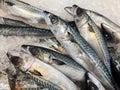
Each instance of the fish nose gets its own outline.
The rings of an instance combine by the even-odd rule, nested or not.
[[[29,53],[29,50],[27,45],[22,45],[21,48],[22,51],[26,53]]]
[[[65,7],[64,10],[69,13],[69,14],[73,16],[73,8],[71,7]]]
[[[50,13],[48,11],[44,11],[43,13],[45,20],[47,18]]]
[[[22,47],[21,45],[22,49],[27,50],[27,45],[22,45]]]
[[[7,56],[12,63],[13,64],[16,66],[19,65],[20,61],[19,57],[15,56],[14,56],[9,52],[7,52]]]
[[[7,54],[6,54],[8,58],[11,58],[12,56],[8,51]]]

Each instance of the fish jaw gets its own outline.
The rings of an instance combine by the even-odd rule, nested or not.
[[[7,56],[12,63],[16,66],[19,66],[22,61],[19,56],[19,53],[14,52],[16,51],[12,52],[14,51],[9,51],[8,53],[7,51]]]
[[[31,55],[31,52],[29,50],[29,46],[25,45],[22,45],[21,47],[22,51]]]
[[[14,66],[18,68],[24,72],[26,72],[31,66],[34,62],[35,60],[35,58],[27,54],[22,53],[24,52],[13,51],[9,51],[8,53],[7,51],[7,55],[9,59],[13,64]]]
[[[72,16],[74,16],[74,9],[76,8],[69,7],[65,7],[64,10],[70,14]]]
[[[81,8],[80,8],[76,5],[71,6],[73,7],[66,7],[64,8],[65,10],[66,11],[71,15],[75,17],[76,16],[81,16],[84,11],[85,13],[85,10]]]

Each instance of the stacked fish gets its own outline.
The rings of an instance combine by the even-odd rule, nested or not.
[[[71,22],[66,21],[59,17],[47,11],[42,10],[29,4],[22,2],[18,0],[1,0],[1,8],[5,11],[10,15],[15,17],[20,18],[25,20],[25,22],[14,20],[8,18],[0,17],[0,34],[4,37],[9,37],[14,36],[19,37],[32,37],[31,39],[35,38],[41,43],[37,44],[28,44],[22,43],[21,50],[8,50],[6,54],[8,58],[8,62],[10,61],[14,67],[16,74],[10,73],[13,70],[10,68],[6,68],[5,71],[8,75],[11,90],[107,90],[105,89],[112,90],[119,90],[120,84],[120,58],[119,60],[120,54],[119,46],[120,36],[120,27],[107,18],[100,14],[92,11],[81,8],[75,4],[71,7],[65,7],[65,9],[75,20]],[[25,88],[17,87],[18,83],[17,77],[23,75],[28,77],[35,82],[35,87],[31,88],[28,86]],[[41,28],[43,23],[46,29]]]

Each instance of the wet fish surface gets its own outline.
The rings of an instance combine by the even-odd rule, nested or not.
[[[75,20],[76,26],[78,27],[79,31],[83,38],[87,41],[96,52],[99,56],[99,57],[103,57],[101,59],[103,60],[110,73],[111,73],[111,67],[110,62],[111,58],[109,53],[107,47],[106,43],[99,29],[92,19],[87,15],[87,13],[76,5],[71,6],[73,7],[66,7],[65,10],[70,13],[71,13]],[[93,43],[91,43],[90,39],[89,41],[90,37],[95,43],[96,40],[96,44],[94,46]],[[95,34],[90,34],[91,32]],[[85,37],[88,36],[88,39]],[[98,47],[94,47],[96,46],[98,45]],[[101,54],[101,55],[99,54],[100,52]],[[87,29],[86,27],[87,25]],[[98,53],[97,51],[98,49]],[[85,35],[86,34],[88,35]]]
[[[23,26],[25,27],[28,26],[26,27],[31,26],[21,21],[16,20],[8,18],[2,17],[0,17],[0,24],[2,24],[14,26]]]
[[[116,30],[112,28],[112,27],[105,24],[102,24],[102,28],[104,29],[103,32],[104,35],[105,33],[104,37],[106,38],[108,45],[109,51],[111,55],[112,59],[113,58],[111,62],[112,68],[112,70],[111,70],[114,77],[115,81],[118,85],[119,88],[120,84],[120,56],[119,58],[120,52],[119,53],[120,49],[119,45],[120,47],[119,42],[119,32],[118,31],[114,31]],[[110,45],[111,44],[113,45]]]
[[[102,61],[97,55],[95,52],[82,37],[83,36],[80,36],[78,31],[73,29],[73,28],[68,25],[65,21],[61,19],[56,16],[52,15],[54,14],[47,13],[46,14],[45,19],[46,17],[46,22],[49,26],[56,38],[61,42],[64,42],[61,40],[60,39],[61,38],[60,35],[59,35],[59,39],[58,36],[58,35],[56,35],[58,31],[58,30],[62,32],[62,38],[64,38],[63,36],[63,32],[67,37],[68,33],[66,32],[68,32],[72,35],[75,40],[80,46],[84,51],[92,60],[92,61],[96,68],[98,68],[99,71],[104,78],[111,87],[114,87],[114,83],[112,79],[113,79],[107,68]],[[65,27],[65,29],[64,31],[64,27],[59,27],[62,25],[66,26]],[[68,39],[65,38],[67,42]],[[60,34],[61,34],[60,32],[57,34]]]
[[[19,0],[0,0],[0,7],[3,11],[9,15],[8,17],[21,19],[21,21],[12,20],[8,18],[0,17],[0,42],[1,40],[0,49],[0,70],[1,70],[7,73],[9,83],[11,90],[77,90],[85,88],[85,90],[106,90],[104,89],[112,90],[116,90],[116,82],[120,87],[119,83],[120,83],[119,77],[120,79],[120,61],[119,63],[120,53],[119,42],[120,36],[119,34],[120,26],[116,24],[109,19],[102,15],[96,12],[89,10],[81,8],[75,10],[71,9],[69,11],[74,13],[70,15],[75,14],[75,22],[69,22],[62,19],[48,12],[31,5],[23,2]],[[104,34],[104,30],[97,29],[100,27],[105,28],[108,34],[105,34],[104,37],[106,39],[109,50],[108,52],[101,33]],[[24,74],[18,74],[19,70],[25,73]],[[31,76],[28,80],[26,73]],[[19,51],[8,52],[11,50],[17,50]],[[109,52],[112,57],[112,61],[109,56]],[[22,51],[26,51],[21,53],[21,44],[22,46]],[[102,61],[106,59],[107,64]],[[42,31],[38,31],[38,29],[42,29]],[[72,24],[76,22],[76,25]],[[44,29],[40,27],[46,28]],[[31,83],[35,82],[35,84]],[[98,26],[97,28],[96,23]],[[48,26],[50,29],[49,31]],[[114,81],[115,78],[115,83]]]
[[[51,31],[46,29],[37,28],[33,27],[28,27],[14,26],[8,25],[0,24],[0,35],[9,36],[15,35],[16,36],[39,36],[37,37],[41,36],[39,37],[46,37],[44,38],[50,37],[48,38],[53,37],[54,37]]]
[[[44,59],[46,54],[46,61],[44,62],[49,62],[49,60],[53,60],[54,61],[56,59],[60,61],[65,63],[66,64],[71,66],[72,67],[76,67],[76,68],[85,70],[85,69],[70,57],[66,55],[64,55],[60,53],[50,49],[38,46],[28,45],[22,45],[21,47],[25,50],[27,51],[25,52],[29,52],[34,56],[40,59]]]
[[[39,87],[33,89],[38,90],[38,89],[41,90],[43,89],[44,90],[44,88],[48,89],[49,90],[63,90],[61,88],[49,81],[48,81],[41,77],[35,75],[31,73],[26,73],[28,74],[30,79],[34,80],[38,85]]]
[[[66,55],[64,55],[60,53],[47,48],[41,47],[30,45],[22,45],[21,47],[23,48],[23,52],[24,51],[31,54],[35,57],[41,60],[43,60],[43,62],[45,62],[53,66],[58,69],[64,73],[69,75],[73,77],[71,78],[76,78],[76,79],[77,80],[78,80],[82,79],[82,81],[86,72],[87,72],[86,69],[85,69],[70,57]],[[73,74],[69,72],[74,72],[74,73]],[[76,71],[76,73],[75,72],[74,71]],[[77,73],[78,72],[79,72],[78,74]],[[77,77],[79,78],[77,78],[76,77]],[[78,75],[79,74],[79,76]]]
[[[95,78],[90,74],[86,74],[87,76],[86,75],[87,79],[86,77],[87,81],[86,79],[87,86],[86,84],[87,87],[86,90],[106,90],[99,80],[98,80]],[[90,77],[90,78],[89,79],[89,77]]]
[[[72,90],[78,90],[78,89],[74,83],[63,74],[49,65],[45,63],[44,63],[41,61],[27,54],[20,52],[13,51],[9,51],[7,54],[9,58],[15,66],[19,68],[20,69],[25,72],[26,70],[30,72],[38,75],[43,77],[45,79],[52,82],[53,83],[57,85],[63,89],[64,90],[69,90],[67,89]],[[17,59],[17,63],[16,61]],[[62,78],[59,78],[60,77]]]

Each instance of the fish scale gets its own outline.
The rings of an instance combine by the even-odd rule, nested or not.
[[[2,24],[14,26],[20,26],[25,27],[28,26],[26,27],[30,26],[29,27],[31,26],[21,21],[11,19],[3,17],[0,17],[0,24]]]
[[[20,36],[33,36],[46,37],[46,38],[49,37],[54,37],[51,31],[46,29],[31,27],[26,27],[16,26],[6,25],[0,24],[0,35],[9,36],[13,35]]]
[[[56,85],[51,82],[46,80],[43,78],[39,76],[36,76],[31,73],[29,73],[30,78],[35,81],[38,85],[38,89],[39,87],[40,89],[41,90],[41,88],[47,88],[50,90],[63,90],[58,86]],[[36,88],[35,87],[35,89],[36,89]],[[44,90],[45,89],[43,89],[43,90]]]
[[[110,62],[111,58],[107,48],[106,44],[102,35],[98,29],[94,22],[93,23],[91,19],[90,18],[89,23],[93,29],[96,34],[95,34],[98,40],[98,41],[103,53],[104,53],[105,61],[106,66],[111,74],[111,69]]]
[[[49,65],[34,57],[30,55],[26,54],[22,52],[13,51],[9,51],[7,54],[8,57],[11,62],[13,63],[15,67],[20,69],[21,71],[31,73],[36,76],[43,76],[41,77],[49,81],[62,88],[62,90],[78,90],[78,87],[67,77],[62,73],[61,72],[57,70],[53,67]]]
[[[68,35],[68,31],[70,33],[73,38],[80,47],[86,54],[86,56],[90,57],[89,61],[93,63],[91,64],[94,65],[97,69],[106,82],[108,83],[111,88],[114,88],[114,80],[113,82],[112,77],[107,68],[100,58],[98,57],[96,53],[89,45],[79,33],[77,29],[73,29],[69,24],[60,18],[54,15],[47,12],[46,11],[46,15],[45,17],[46,21],[49,26],[51,31],[52,31],[55,36],[59,41],[62,45],[63,44],[65,45],[63,46],[75,60],[81,64],[82,62],[82,60],[81,62],[79,57],[79,61],[78,60],[78,55],[76,58],[75,54],[73,57],[72,52],[69,52],[71,50],[68,50],[68,47],[66,47],[67,42],[68,38],[67,39]],[[64,34],[64,38],[63,39],[63,35],[62,36],[58,34],[63,34]],[[70,45],[69,46],[70,48]]]
[[[40,47],[37,46],[29,45],[22,45],[22,48],[27,47],[31,47],[36,50],[33,50],[36,52],[28,51],[34,56],[40,57],[38,56],[42,54],[40,53],[47,53],[51,55],[51,57],[52,55],[54,60],[54,58],[59,60],[65,63],[66,63],[66,64],[81,70],[81,69],[85,71],[87,70],[83,68],[85,67],[83,67],[75,61],[70,57],[66,55],[64,55],[58,52],[54,51],[53,50],[42,47],[38,46]],[[42,56],[41,55],[41,57],[42,57]]]
[[[104,58],[102,58],[104,62],[110,73],[112,76],[111,71],[110,62],[111,58],[107,48],[106,44],[102,35],[100,32],[99,28],[97,26],[87,13],[84,9],[80,8],[76,5],[71,6],[73,7],[65,7],[65,10],[74,17],[76,23],[79,30],[80,32],[82,28],[79,26],[82,26],[88,24],[88,28],[89,27],[92,29],[90,30],[94,32],[97,39],[97,41],[99,45],[101,50],[100,50],[103,54]],[[90,42],[85,39],[89,44]],[[83,34],[83,39],[85,37]],[[95,48],[91,46],[93,49]]]
[[[98,67],[100,71],[105,78],[109,81],[112,86],[113,84],[111,75],[102,61],[101,59],[100,61],[100,59],[97,55],[96,53],[89,45],[84,39],[83,37],[82,39],[82,35],[81,37],[79,33],[77,30],[73,30],[72,28],[68,30],[71,30],[69,31],[76,41],[84,51],[92,60],[94,63],[95,64],[97,65],[97,69]]]

